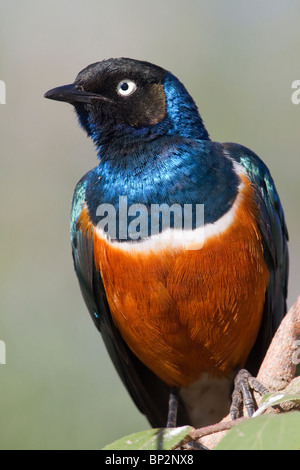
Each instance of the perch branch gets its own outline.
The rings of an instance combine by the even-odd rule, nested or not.
[[[298,298],[282,321],[273,339],[260,368],[257,378],[271,391],[279,391],[284,389],[291,381],[295,376],[297,361],[295,356],[300,349],[300,295]]]

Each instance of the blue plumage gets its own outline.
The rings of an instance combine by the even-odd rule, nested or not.
[[[115,155],[111,158],[107,155],[104,161],[100,158],[99,166],[87,175],[86,200],[92,222],[97,225],[100,219],[96,214],[99,204],[107,203],[113,205],[118,212],[120,196],[126,196],[129,206],[133,204],[144,204],[150,212],[151,204],[180,204],[183,208],[183,204],[204,204],[204,211],[205,223],[213,223],[226,213],[233,203],[237,194],[239,181],[234,171],[232,162],[223,156],[221,147],[209,141],[206,142],[177,137],[165,137],[147,144],[147,148],[143,146],[131,154],[116,159]],[[149,236],[151,232],[151,223],[149,223]]]

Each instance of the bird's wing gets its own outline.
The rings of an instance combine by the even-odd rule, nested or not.
[[[275,185],[268,169],[258,156],[250,150],[240,145],[231,143],[224,143],[223,148],[229,157],[236,161],[243,166],[254,188],[256,201],[258,208],[258,222],[263,238],[264,255],[270,274],[269,280],[266,292],[262,324],[260,330],[259,335],[250,355],[247,366],[251,372],[256,374],[271,341],[280,323],[286,312],[286,304],[289,260],[288,255],[288,234],[283,211],[281,204]]]
[[[85,200],[86,174],[77,185],[74,193],[71,211],[71,236],[72,250],[75,270],[78,278],[83,297],[95,324],[101,334],[109,354],[120,377],[140,411],[145,414],[153,427],[164,427],[167,421],[168,401],[170,390],[168,386],[164,383],[145,366],[141,362],[129,349],[122,338],[112,319],[100,273],[95,268],[92,236],[79,229],[77,223]],[[186,424],[185,412],[181,404],[179,412],[179,423]]]

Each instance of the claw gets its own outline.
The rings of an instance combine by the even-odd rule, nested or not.
[[[253,396],[252,391],[253,390],[257,392],[262,396],[269,391],[255,378],[245,369],[241,369],[237,374],[234,383],[234,390],[232,394],[232,402],[230,410],[232,420],[239,418],[243,415],[243,405],[245,406],[248,416],[250,417],[254,414],[256,407],[256,403]]]

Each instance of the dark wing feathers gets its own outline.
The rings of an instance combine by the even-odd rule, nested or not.
[[[247,366],[253,374],[256,374],[260,364],[277,329],[287,309],[286,304],[289,260],[288,255],[288,234],[283,211],[281,204],[275,185],[268,169],[258,156],[250,150],[238,144],[226,143],[222,145],[228,155],[244,167],[249,178],[255,190],[256,201],[258,208],[258,220],[260,229],[263,237],[264,253],[265,258],[270,274],[270,279],[267,287],[262,324],[256,343],[249,357]]]

